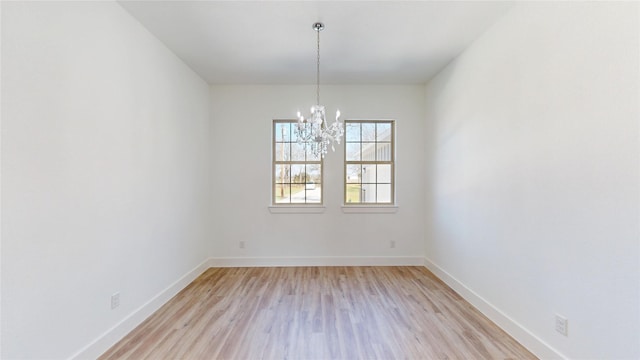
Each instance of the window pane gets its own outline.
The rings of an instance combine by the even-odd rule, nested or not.
[[[360,143],[347,143],[346,146],[346,160],[349,161],[359,161],[361,160],[360,153]]]
[[[374,143],[363,143],[362,146],[362,161],[375,161],[376,144]]]
[[[383,141],[391,141],[391,124],[389,123],[378,123],[376,127],[376,141],[380,142]]]
[[[361,202],[366,203],[375,203],[376,201],[376,185],[374,184],[363,184],[362,187],[361,198]]]
[[[302,165],[298,164],[296,165],[291,165],[291,171],[292,179],[291,183],[299,184],[303,184],[306,183],[306,180],[305,165]]]
[[[275,202],[278,203],[288,203],[290,202],[289,193],[289,184],[275,184],[274,194],[275,196]]]
[[[312,151],[311,146],[307,146],[309,147],[306,147],[306,161],[320,161],[321,159],[321,155],[314,155]]]
[[[307,203],[320,203],[321,201],[321,193],[322,191],[321,184],[317,183],[312,183],[314,184],[307,184],[305,188]]]
[[[290,181],[289,175],[290,173],[290,165],[276,165],[275,168],[275,182],[278,183],[289,183]]]
[[[377,165],[377,183],[391,183],[391,165]]]
[[[307,174],[306,183],[317,183],[317,184],[321,183],[322,178],[321,175],[321,169],[319,164],[309,164],[311,165],[306,165],[306,172]]]
[[[288,161],[290,156],[289,155],[289,151],[290,143],[276,143],[275,146],[275,152],[274,156],[275,161]]]
[[[276,142],[278,142],[289,141],[290,137],[290,124],[288,123],[275,123],[275,130],[274,128]]]
[[[391,201],[391,185],[389,184],[378,184],[377,187],[377,202],[380,203],[390,203]]]
[[[295,142],[297,143],[291,143],[291,161],[305,161],[305,145],[300,143]]]
[[[360,200],[361,196],[361,185],[359,184],[347,184],[346,189],[346,197],[345,202],[348,203],[358,203],[362,200]]]
[[[378,143],[377,146],[377,161],[391,161],[391,154],[390,150],[391,144],[389,143]]]
[[[290,141],[293,142],[297,142],[298,136],[298,129],[299,127],[297,122],[294,122],[290,124],[291,128],[291,134]]]
[[[291,187],[291,203],[305,203],[306,201],[305,185],[303,184],[292,184]]]
[[[376,124],[374,123],[362,123],[361,125],[361,129],[362,135],[361,137],[363,142],[371,141],[375,141],[376,137]]]
[[[363,165],[362,167],[361,182],[364,183],[376,183],[376,165]]]
[[[360,183],[361,181],[361,165],[347,165],[346,170],[346,183]]]
[[[349,123],[345,124],[345,136],[346,142],[359,142],[360,140],[360,124],[358,123]]]

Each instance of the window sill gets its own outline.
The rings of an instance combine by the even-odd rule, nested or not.
[[[342,205],[342,213],[374,213],[372,214],[381,213],[395,213],[399,210],[397,205]]]
[[[319,205],[272,205],[268,207],[270,213],[275,214],[301,214],[324,213],[325,211],[325,206]]]

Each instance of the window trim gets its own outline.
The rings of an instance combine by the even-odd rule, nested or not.
[[[348,214],[363,214],[376,214],[397,213],[399,208],[397,204],[391,205],[364,205],[360,204],[354,205],[344,205],[341,207],[343,213]]]
[[[273,119],[271,125],[271,143],[272,147],[271,156],[272,161],[271,172],[271,202],[269,206],[270,213],[315,213],[324,211],[324,188],[325,184],[324,179],[324,160],[321,156],[319,161],[298,161],[280,161],[276,160],[276,126],[280,123],[298,124],[296,119]],[[320,181],[321,187],[320,198],[320,202],[308,202],[305,195],[305,202],[298,202],[276,203],[276,196],[275,187],[277,183],[276,174],[276,166],[280,164],[303,165],[316,164],[320,166]],[[288,142],[292,144],[297,142]]]
[[[343,190],[342,209],[344,213],[395,213],[397,210],[396,187],[396,120],[392,119],[348,119],[344,121],[345,130],[343,166]],[[391,124],[391,132],[390,141],[391,145],[390,154],[390,161],[347,161],[347,137],[346,132],[348,123],[387,123]],[[347,169],[348,165],[356,165],[359,164],[361,165],[370,164],[376,165],[381,164],[386,164],[391,166],[391,185],[390,189],[391,195],[391,202],[359,202],[353,203],[347,202]],[[359,143],[362,144],[362,134],[360,134],[360,139]],[[373,143],[377,143],[377,140]]]
[[[272,205],[268,206],[269,212],[273,214],[308,214],[325,213],[325,206],[311,204],[305,205],[300,203],[300,205],[291,205],[287,204],[279,205]]]

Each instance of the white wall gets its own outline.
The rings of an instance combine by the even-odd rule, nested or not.
[[[325,157],[324,192],[325,212],[320,214],[271,214],[268,209],[271,199],[271,133],[272,119],[293,119],[297,110],[306,111],[315,102],[315,86],[211,86],[214,178],[213,182],[215,238],[211,245],[211,254],[221,264],[287,264],[396,263],[415,262],[424,257],[424,182],[425,162],[423,134],[424,102],[424,86],[348,86],[334,85],[321,87],[321,103],[327,107],[328,114],[334,114],[337,106],[342,111],[342,119],[395,119],[397,131],[397,201],[399,208],[396,214],[343,214],[341,207],[343,200],[343,147],[339,147]],[[396,240],[396,248],[390,249],[389,240]],[[239,249],[238,241],[245,241],[245,249]]]
[[[204,261],[207,255],[210,185],[208,137],[209,131],[209,87],[115,2],[2,2],[2,359],[44,358],[51,359],[69,358]],[[118,291],[121,295],[121,306],[110,311],[110,295]]]
[[[434,79],[427,86],[427,134],[434,134],[429,146],[427,253],[431,267],[457,281],[544,343],[570,358],[640,359],[639,136],[639,36],[638,3],[554,3],[519,4]],[[562,314],[570,320],[568,338],[554,332],[554,313]]]

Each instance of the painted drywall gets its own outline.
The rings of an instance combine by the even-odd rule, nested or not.
[[[430,134],[429,147],[426,256],[431,262],[560,354],[570,358],[625,359],[640,358],[639,139],[639,36],[638,3],[520,3],[428,84],[426,98],[426,135]],[[554,330],[554,313],[569,318],[567,338]]]
[[[271,136],[273,119],[293,119],[298,110],[307,111],[315,101],[315,86],[264,85],[260,86],[211,86],[214,178],[213,182],[215,241],[211,243],[211,253],[214,258],[222,260],[236,259],[225,264],[311,265],[378,262],[389,263],[410,261],[424,258],[424,180],[425,162],[423,134],[424,122],[424,86],[349,86],[333,85],[321,87],[321,102],[331,117],[339,107],[343,119],[396,119],[396,172],[397,212],[389,214],[344,214],[341,208],[343,204],[343,147],[339,146],[324,159],[324,212],[312,214],[273,214],[268,207],[271,203]],[[396,240],[396,248],[390,248],[390,240]],[[239,248],[239,241],[245,242],[245,248]]]
[[[69,358],[206,260],[210,201],[209,140],[209,87],[115,2],[2,2],[2,359],[56,359]],[[110,295],[120,292],[120,307],[110,310]]]

